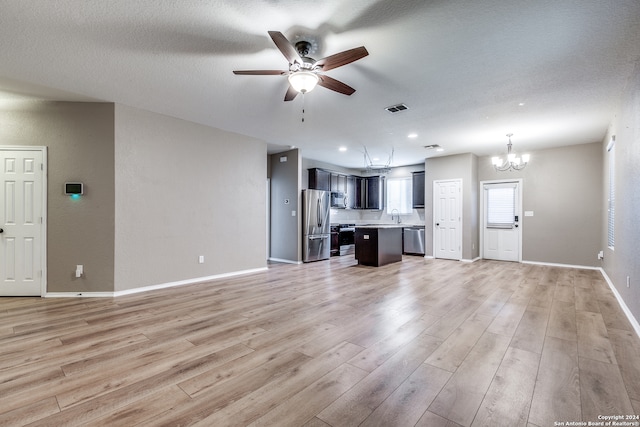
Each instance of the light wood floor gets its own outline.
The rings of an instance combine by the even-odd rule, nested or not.
[[[356,266],[352,256],[306,265],[272,265],[267,272],[111,299],[0,298],[0,425],[166,426],[231,426],[260,425],[291,426],[554,426],[554,422],[597,421],[599,415],[630,415],[640,413],[640,342],[599,272],[595,271],[488,261],[470,263],[407,257],[402,262],[378,268]]]

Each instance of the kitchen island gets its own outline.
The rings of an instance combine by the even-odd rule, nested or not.
[[[372,225],[356,226],[355,231],[355,257],[359,264],[376,267],[400,261],[402,260],[402,234],[403,230],[402,225]]]

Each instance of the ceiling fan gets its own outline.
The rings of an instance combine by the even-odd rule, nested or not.
[[[335,79],[320,73],[345,65],[363,58],[369,54],[364,46],[344,51],[318,60],[308,57],[312,44],[307,41],[299,41],[293,46],[281,32],[275,31],[268,31],[270,36],[277,47],[289,62],[289,70],[236,70],[232,72],[237,75],[287,75],[290,84],[283,101],[291,101],[300,93],[305,93],[310,91],[317,85],[321,86],[345,95],[353,95],[355,89]]]

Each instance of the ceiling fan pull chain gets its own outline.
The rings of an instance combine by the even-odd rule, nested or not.
[[[305,111],[304,102],[305,98],[305,94],[303,91],[302,96],[302,104],[303,102],[302,109],[302,121],[304,124],[305,119],[304,118]]]

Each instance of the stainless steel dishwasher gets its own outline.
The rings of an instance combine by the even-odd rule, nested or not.
[[[408,254],[414,254],[425,255],[425,228],[422,226],[414,226],[410,227],[403,227],[403,253]]]

